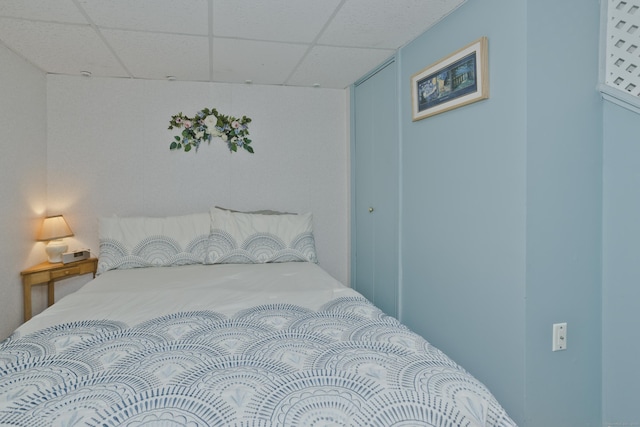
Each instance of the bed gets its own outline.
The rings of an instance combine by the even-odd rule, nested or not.
[[[270,215],[263,213],[241,213],[213,208],[210,213],[168,218],[103,218],[100,224],[99,276],[21,326],[0,345],[0,425],[25,426],[343,426],[516,426],[486,387],[439,350],[367,301],[362,295],[336,281],[316,263],[310,215]]]

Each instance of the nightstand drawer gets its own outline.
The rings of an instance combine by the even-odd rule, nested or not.
[[[73,267],[59,270],[55,270],[51,272],[51,279],[53,280],[69,276],[77,275],[80,274],[80,267],[76,266],[77,267]]]
[[[40,272],[36,272],[22,278],[30,284],[35,284],[47,282],[51,279],[51,275],[49,271],[44,271]]]

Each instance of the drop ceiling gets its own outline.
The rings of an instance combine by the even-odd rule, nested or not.
[[[173,79],[177,80],[345,88],[393,55],[396,50],[409,42],[461,5],[465,0],[0,0],[0,43],[46,73],[144,79]]]

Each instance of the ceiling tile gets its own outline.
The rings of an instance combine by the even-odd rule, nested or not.
[[[52,73],[79,75],[82,70],[91,71],[94,75],[123,77],[128,75],[92,28],[88,26],[39,22],[7,18],[0,18],[0,39],[18,53],[43,70]]]
[[[267,0],[213,0],[213,36],[219,36],[258,40],[308,43],[313,41],[329,19],[341,0]]]
[[[208,35],[208,0],[108,0],[79,0],[79,2],[94,23],[100,27],[144,31],[164,32],[184,34]]]
[[[169,76],[174,76],[180,80],[209,81],[209,42],[207,37],[172,34],[167,34],[127,31],[121,30],[102,30],[104,37],[134,77],[139,78],[163,79]]]
[[[345,88],[383,62],[394,54],[394,50],[349,48],[318,46],[311,50],[297,69],[295,73],[286,84],[297,86],[311,86],[317,83],[326,88]]]
[[[305,45],[220,38],[215,37],[213,45],[213,81],[238,83],[250,80],[257,84],[284,84],[287,78],[301,59],[307,49]]]
[[[465,0],[395,0],[391,3],[387,0],[347,0],[318,41],[319,44],[338,46],[384,48],[395,49],[400,47],[415,38],[452,9]]]
[[[7,17],[21,18],[31,20],[39,20],[64,23],[78,23],[87,24],[87,21],[72,0],[2,0],[0,3],[0,16]]]

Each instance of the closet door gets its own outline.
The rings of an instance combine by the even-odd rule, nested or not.
[[[352,176],[353,181],[353,232],[352,281],[353,287],[389,315],[397,316],[398,297],[399,169],[399,154],[396,73],[396,63],[391,62],[364,80],[354,86],[354,156]]]

